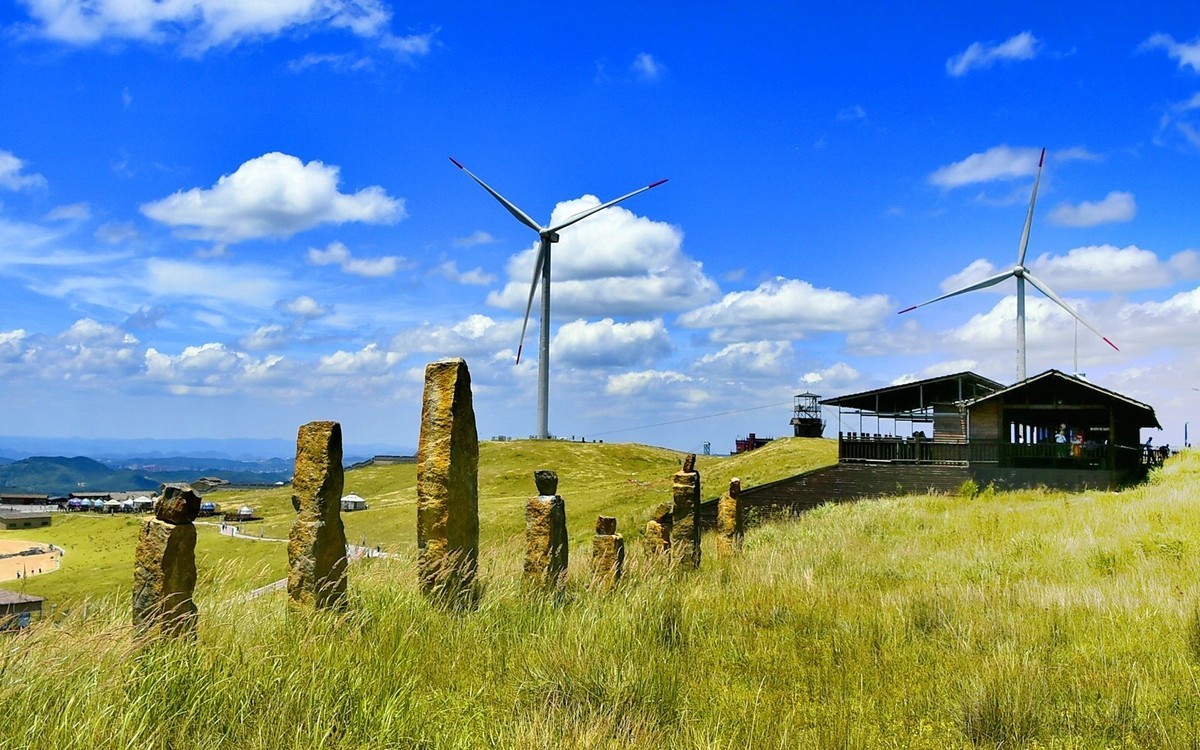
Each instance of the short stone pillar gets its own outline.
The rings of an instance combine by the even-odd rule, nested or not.
[[[739,478],[733,478],[730,483],[729,490],[718,501],[718,508],[716,542],[716,553],[718,557],[723,558],[732,556],[740,550],[744,534],[744,521],[740,498],[740,482]]]
[[[134,627],[142,635],[166,635],[178,637],[194,637],[198,612],[193,597],[197,574],[195,559],[196,529],[192,522],[199,513],[201,497],[187,484],[165,484],[160,489],[160,496],[155,505],[155,517],[143,521],[136,549],[132,605]]]
[[[695,469],[695,454],[688,454],[684,460],[682,469],[674,475],[672,488],[673,498],[672,559],[675,564],[684,568],[700,568],[701,556],[700,492],[700,475]]]
[[[564,582],[568,566],[569,552],[564,499],[557,494],[558,478],[556,472],[548,470],[537,470],[534,474],[538,495],[529,500],[526,507],[526,547],[524,565],[524,573],[527,579],[539,585],[558,587]]]
[[[417,460],[417,517],[418,571],[421,587],[426,594],[455,597],[471,594],[477,569],[479,534],[478,498],[478,443],[469,372],[465,359],[453,358],[427,364]]]
[[[596,525],[596,532],[592,542],[593,584],[605,588],[615,586],[622,576],[623,572],[625,550],[622,536],[616,531],[617,521],[615,517],[599,516]]]
[[[287,588],[292,603],[320,608],[339,608],[345,605],[347,579],[346,539],[341,514],[341,500],[344,484],[342,436],[339,422],[317,421],[299,427],[292,490],[292,505],[298,513],[289,533],[288,552],[289,568]]]
[[[671,503],[664,502],[659,504],[652,513],[651,519],[647,524],[644,537],[644,548],[648,556],[653,557],[661,556],[669,558],[671,552],[673,521],[673,507]]]

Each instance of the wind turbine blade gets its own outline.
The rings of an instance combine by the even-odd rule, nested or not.
[[[520,363],[521,356],[523,345],[523,341],[531,313],[532,303],[535,297],[545,258],[545,254],[549,251],[549,243],[543,239],[539,244],[539,250],[535,264],[532,282],[521,332],[516,359],[516,364]]]
[[[971,285],[899,311],[900,315],[927,305],[955,296],[993,286],[1013,276],[1013,271],[1010,270],[993,276]]]
[[[534,221],[526,214],[479,178],[467,169],[460,163],[452,157],[449,159],[459,168],[467,174],[497,200],[516,218],[522,223],[540,234],[544,229]]]
[[[658,186],[668,181],[667,179],[663,179],[638,189],[620,197],[610,201],[575,214],[569,217],[564,221],[557,225],[550,227],[548,231],[552,232],[556,232],[579,221],[589,216],[636,195]]]
[[[1024,264],[1034,211],[1034,207],[1036,200],[1045,154],[1045,148],[1043,148],[1039,160],[1038,170],[1033,189],[1025,223],[1021,237],[1017,265],[1022,267]]]
[[[1115,350],[1120,350],[1117,346],[1084,319],[1064,301],[1043,283],[1038,280],[1026,271],[1023,277],[1036,288],[1070,314],[1092,332]]]

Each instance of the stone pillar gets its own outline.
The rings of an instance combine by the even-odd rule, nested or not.
[[[673,476],[673,498],[672,558],[675,564],[687,568],[695,569],[700,567],[701,558],[700,493],[700,475],[695,470],[695,454],[688,454],[684,460],[682,470]]]
[[[743,512],[740,499],[740,481],[737,477],[731,480],[728,492],[718,500],[718,509],[716,543],[716,552],[718,557],[730,557],[740,550],[744,533],[744,523]]]
[[[345,606],[346,586],[346,540],[341,515],[341,500],[344,485],[342,439],[340,423],[318,420],[299,427],[292,491],[292,503],[297,515],[290,532],[288,546],[289,570],[287,588],[292,603],[324,608],[339,608]]]
[[[142,635],[162,634],[179,637],[195,637],[197,610],[193,597],[197,574],[195,559],[196,530],[192,522],[198,516],[201,500],[188,484],[165,484],[160,489],[160,496],[155,505],[155,517],[143,521],[136,550],[132,603],[134,628]]]
[[[596,525],[596,532],[592,542],[593,584],[606,588],[615,586],[622,576],[625,550],[622,536],[616,532],[617,520],[613,517],[599,516]]]
[[[650,557],[661,556],[669,558],[671,552],[673,523],[673,504],[664,502],[659,504],[652,513],[651,519],[647,524],[644,539],[645,550]]]
[[[417,507],[418,571],[422,589],[428,594],[458,596],[472,592],[477,567],[479,531],[478,502],[478,443],[469,372],[464,359],[454,358],[427,364],[417,462]]]
[[[537,470],[534,474],[538,495],[529,500],[526,507],[526,547],[524,569],[526,577],[540,585],[555,587],[561,586],[565,578],[568,564],[569,550],[564,502],[562,497],[557,495],[558,478],[556,472],[548,470]]]

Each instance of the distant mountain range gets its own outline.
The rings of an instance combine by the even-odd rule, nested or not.
[[[118,462],[102,461],[81,457],[32,457],[0,464],[0,490],[11,492],[44,493],[54,496],[64,496],[72,492],[91,491],[122,491],[153,490],[165,482],[191,482],[202,477],[216,477],[235,484],[271,484],[289,481],[292,473],[292,462],[281,459],[253,462],[191,457],[136,458]]]
[[[243,438],[221,439],[200,438],[142,439],[108,438],[57,438],[14,436],[0,436],[0,464],[5,459],[16,460],[36,456],[86,456],[105,462],[172,458],[183,456],[253,462],[282,457],[289,460],[295,453],[295,441],[284,439],[251,439]],[[345,444],[344,448],[345,460],[347,464],[382,454],[410,455],[416,452],[413,446],[376,444]]]

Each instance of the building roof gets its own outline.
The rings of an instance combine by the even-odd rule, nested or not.
[[[972,400],[984,395],[1004,389],[1003,385],[972,372],[965,371],[958,373],[921,380],[823,400],[822,404],[868,412],[888,416],[906,416],[923,412],[936,403],[955,403]]]
[[[1137,427],[1156,428],[1161,429],[1153,407],[1099,386],[1084,379],[1052,369],[1005,388],[970,400],[969,406],[999,398],[1007,406],[1041,406],[1050,405],[1065,406],[1102,405],[1119,411],[1125,419],[1135,422]]]
[[[4,606],[18,604],[23,604],[43,602],[44,598],[3,589],[0,589],[0,606]]]
[[[51,513],[45,512],[32,512],[10,511],[0,511],[0,520],[22,520],[50,518]]]

